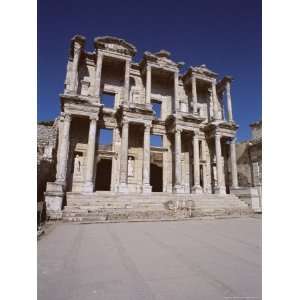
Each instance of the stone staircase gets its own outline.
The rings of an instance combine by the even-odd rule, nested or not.
[[[69,192],[67,195],[67,204],[64,208],[63,215],[63,220],[67,222],[79,222],[84,223],[107,222],[130,221],[180,220],[193,218],[210,217],[230,217],[252,214],[253,212],[248,206],[237,197],[233,195],[222,195],[224,196],[209,194],[183,194],[153,193],[148,195],[142,194],[121,194],[110,192],[80,193]]]

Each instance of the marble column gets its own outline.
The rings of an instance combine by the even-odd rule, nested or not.
[[[180,110],[180,105],[178,97],[178,90],[179,82],[178,77],[179,75],[177,70],[175,73],[174,71],[174,102],[175,112],[181,111]]]
[[[72,66],[70,80],[70,91],[72,94],[76,94],[76,90],[78,74],[78,68],[80,56],[82,45],[79,43],[75,41],[74,44],[74,52]]]
[[[143,159],[143,193],[150,193],[152,192],[152,188],[150,185],[150,124],[145,124],[144,139]]]
[[[231,168],[232,186],[232,188],[238,188],[238,178],[237,169],[236,152],[236,140],[234,137],[230,142],[230,152]]]
[[[175,134],[175,184],[174,189],[176,193],[182,193],[184,192],[184,188],[182,184],[182,179],[181,160],[181,134],[182,130],[180,129],[176,129]]]
[[[97,50],[97,61],[95,75],[94,91],[94,95],[97,99],[100,96],[101,80],[102,67],[103,61],[103,57],[104,57],[102,52],[98,49]]]
[[[126,119],[124,119],[123,122],[122,130],[121,145],[120,166],[120,179],[119,192],[122,192],[127,193],[128,191],[128,148],[129,128],[129,121]]]
[[[130,62],[131,61],[127,60],[125,62],[125,70],[124,87],[124,102],[128,104],[129,102],[129,93],[130,77]]]
[[[207,192],[208,188],[207,171],[208,168],[207,167],[206,149],[206,141],[203,139],[201,142],[201,152],[202,168],[202,172],[203,176],[202,180],[203,184],[203,191],[206,192]]]
[[[94,117],[90,119],[89,134],[88,141],[87,156],[85,180],[84,191],[87,192],[93,192],[94,188],[93,179],[94,170],[95,152],[96,139],[97,125],[97,118]]]
[[[212,93],[213,109],[213,115],[215,120],[220,120],[219,109],[217,94],[216,89],[216,81],[215,79],[212,83]]]
[[[231,93],[230,91],[231,85],[229,81],[227,81],[226,84],[226,92],[227,104],[228,120],[229,122],[233,122],[232,104],[231,97]]]
[[[195,132],[193,138],[193,151],[194,169],[194,185],[192,189],[192,192],[195,193],[201,193],[202,191],[202,189],[200,185],[200,171],[199,152],[199,137],[197,132]]]
[[[69,139],[70,135],[71,115],[69,114],[65,114],[64,119],[61,142],[60,147],[60,152],[59,156],[60,162],[56,165],[58,166],[56,176],[56,182],[63,184],[61,185],[65,185],[66,181],[67,165],[68,160],[69,146],[70,142]]]
[[[146,96],[145,98],[146,104],[151,104],[151,67],[152,66],[148,65],[146,67]]]
[[[193,108],[193,113],[196,114],[197,114],[197,95],[196,80],[195,76],[192,76],[192,92]]]
[[[218,194],[226,194],[226,190],[225,188],[223,178],[224,180],[223,172],[224,174],[223,166],[221,148],[221,134],[217,132],[215,134],[215,144],[216,160],[217,178],[217,187],[215,192]]]

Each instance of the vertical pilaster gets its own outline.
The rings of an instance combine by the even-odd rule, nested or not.
[[[62,134],[61,144],[60,145],[60,153],[59,157],[60,161],[57,165],[58,166],[57,171],[56,178],[56,182],[63,184],[61,185],[65,185],[66,181],[67,163],[68,159],[69,147],[70,142],[69,139],[70,134],[71,116],[70,114],[65,114],[64,119]]]
[[[182,185],[182,179],[181,160],[181,134],[182,130],[177,128],[175,132],[175,184],[174,189],[176,193],[182,193],[184,192],[184,188]]]
[[[151,193],[152,189],[152,188],[150,185],[150,124],[145,124],[144,137],[143,165],[143,193]]]
[[[100,96],[101,80],[102,69],[103,59],[103,53],[100,51],[102,50],[97,49],[97,61],[95,75],[94,95],[94,96],[98,98]]]
[[[216,193],[219,194],[226,194],[226,190],[225,188],[223,179],[224,179],[223,173],[224,173],[222,160],[221,145],[221,134],[217,132],[215,134],[215,143],[216,159],[217,177],[217,184]]]
[[[201,193],[202,191],[200,184],[200,172],[199,153],[199,137],[197,132],[195,132],[193,138],[193,147],[194,173],[194,185],[192,189],[193,193]]]
[[[229,122],[233,122],[232,103],[231,98],[231,94],[230,90],[231,88],[231,84],[228,80],[226,83],[226,92],[227,104],[228,120]]]
[[[148,65],[146,67],[146,94],[145,101],[146,99],[146,104],[151,104],[151,67],[152,66]]]
[[[126,119],[124,119],[123,122],[122,130],[121,147],[120,168],[120,179],[119,192],[123,192],[127,193],[128,191],[128,184],[127,186],[128,180],[128,147],[129,127],[129,121]]]
[[[86,167],[85,182],[84,191],[87,192],[93,192],[94,187],[93,180],[94,169],[95,151],[96,140],[97,124],[97,118],[94,117],[90,119],[89,134],[88,140],[87,159]]]
[[[195,76],[192,76],[192,92],[193,108],[193,113],[196,114],[197,112],[197,95],[196,80]]]
[[[216,89],[216,80],[213,80],[212,85],[212,93],[213,109],[213,115],[215,120],[220,120],[219,111],[218,101]]]
[[[125,70],[124,87],[124,102],[127,103],[129,102],[129,91],[130,75],[130,62],[131,61],[127,60],[125,62]]]
[[[179,82],[178,77],[179,75],[177,70],[175,73],[174,71],[174,102],[175,112],[181,111],[180,110],[180,105],[178,97],[178,88]]]
[[[236,153],[236,140],[234,137],[230,142],[230,152],[231,168],[232,186],[232,188],[237,188],[238,186],[238,179],[237,170]]]

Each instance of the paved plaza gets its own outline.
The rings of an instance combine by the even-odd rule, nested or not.
[[[119,223],[89,224],[56,224],[38,242],[38,300],[109,300],[144,300],[148,299],[167,300],[192,300],[245,299],[261,299],[261,218],[237,218],[239,219],[200,220],[169,222]]]

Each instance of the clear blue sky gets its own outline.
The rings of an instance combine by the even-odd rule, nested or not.
[[[92,52],[94,36],[111,35],[121,37],[134,44],[138,50],[135,60],[139,61],[146,50],[153,52],[163,49],[170,51],[175,61],[185,61],[186,67],[204,64],[221,75],[231,74],[235,79],[232,86],[232,94],[234,118],[240,126],[238,133],[238,140],[247,139],[250,135],[249,123],[261,119],[261,0],[218,0],[168,1],[161,0],[141,1],[100,1],[71,1],[65,0],[61,1],[39,0],[38,5],[38,120],[50,120],[55,118],[60,110],[60,103],[58,94],[62,92],[65,78],[66,66],[70,39],[76,34],[82,34],[87,38],[86,49]]]

